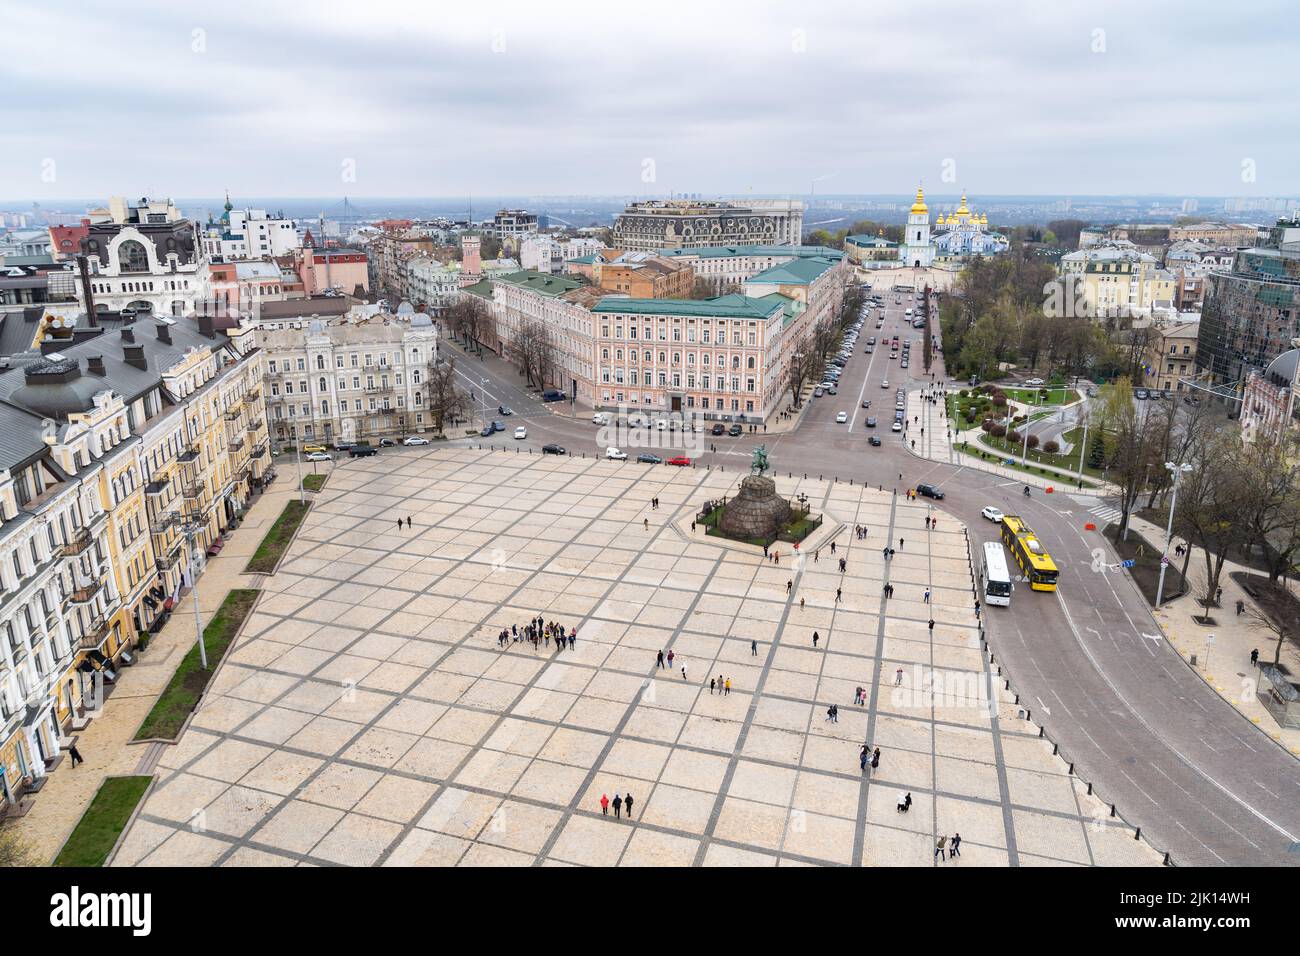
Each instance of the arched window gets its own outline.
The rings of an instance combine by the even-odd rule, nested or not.
[[[134,240],[127,240],[120,244],[118,251],[119,268],[123,272],[149,272],[149,267],[147,253],[143,244]]]

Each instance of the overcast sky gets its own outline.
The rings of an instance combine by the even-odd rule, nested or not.
[[[520,194],[809,193],[908,193],[922,179],[937,192],[1274,196],[1300,194],[1300,109],[1295,69],[1300,53],[1300,14],[1287,2],[1031,2],[816,2],[618,2],[441,2],[225,0],[200,4],[0,0],[0,197],[45,200],[115,194],[195,196],[439,196]]]

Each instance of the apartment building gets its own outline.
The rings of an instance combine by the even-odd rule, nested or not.
[[[630,203],[617,218],[613,228],[612,245],[618,249],[652,251],[671,248],[694,248],[734,244],[764,244],[798,246],[801,240],[804,208],[800,200],[745,200],[741,201],[670,199]]]
[[[1059,268],[1061,276],[1074,284],[1072,295],[1086,308],[1086,314],[1096,317],[1116,316],[1145,317],[1160,309],[1172,310],[1177,296],[1177,276],[1162,267],[1154,256],[1136,250],[1130,246],[1109,245],[1080,250],[1062,256]]]
[[[43,777],[61,764],[65,738],[96,714],[120,667],[133,662],[139,635],[162,624],[183,584],[192,583],[210,549],[221,547],[221,535],[239,516],[270,462],[261,392],[261,359],[249,324],[225,334],[201,320],[144,320],[74,342],[46,339],[42,355],[16,356],[14,366],[0,375],[0,632],[0,792],[11,811],[23,812],[25,794],[41,788]]]
[[[720,245],[695,248],[674,248],[661,250],[662,255],[691,266],[694,279],[702,280],[714,295],[741,290],[745,282],[755,275],[796,258],[819,258],[837,261],[844,258],[844,253],[833,248],[820,246],[748,245]]]
[[[597,255],[593,262],[592,277],[595,284],[608,292],[624,294],[634,298],[689,298],[693,292],[695,279],[693,266],[679,257],[675,258],[647,252],[627,252],[606,261],[604,255]]]
[[[426,417],[425,390],[429,365],[438,359],[438,328],[426,313],[402,315],[379,314],[368,318],[347,317],[310,320],[304,327],[260,328],[256,337],[266,357],[267,391],[266,401],[272,433],[277,443],[355,441],[394,437],[425,430],[432,420]]]
[[[1143,366],[1142,385],[1147,388],[1157,388],[1174,392],[1186,391],[1196,372],[1196,353],[1199,322],[1173,322],[1153,325],[1150,329],[1151,337]]]

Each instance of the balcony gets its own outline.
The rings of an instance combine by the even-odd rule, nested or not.
[[[184,464],[193,464],[199,459],[200,451],[195,447],[188,448],[178,456],[178,461]]]
[[[171,511],[154,518],[150,523],[150,529],[152,534],[159,535],[165,534],[172,529],[176,525],[178,518],[177,512]]]
[[[185,499],[197,499],[201,498],[205,487],[201,482],[187,482],[182,487],[182,494]]]
[[[247,426],[246,430],[250,433],[255,433],[261,429],[264,423],[262,419],[257,419],[257,420],[250,422]]]
[[[70,593],[67,598],[67,603],[74,605],[82,605],[91,603],[96,596],[103,590],[105,584],[101,581],[84,587],[80,587]]]
[[[76,532],[69,541],[62,545],[60,549],[60,556],[65,557],[73,556],[82,554],[90,547],[94,540],[93,536],[88,530],[83,528]]]
[[[177,565],[181,555],[182,551],[178,548],[170,554],[156,558],[156,566],[159,572],[165,572]]]
[[[245,444],[245,439],[241,436],[237,436],[229,440],[228,447],[228,451],[233,454],[242,450]]]
[[[393,391],[394,387],[390,385],[376,385],[374,386],[368,386],[363,390],[367,394],[372,394],[389,393]]]
[[[99,648],[108,636],[110,625],[108,619],[100,618],[94,621],[88,631],[79,639],[79,646],[86,650],[94,650]]]

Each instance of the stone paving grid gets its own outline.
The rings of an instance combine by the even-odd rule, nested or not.
[[[849,527],[838,535],[839,555],[805,560],[801,570],[686,536],[672,524],[705,498],[728,491],[738,475],[441,447],[398,459],[364,460],[337,468],[184,737],[159,762],[159,779],[113,861],[115,865],[610,865],[931,864],[936,833],[963,833],[962,865],[1155,864],[1156,853],[1115,824],[1039,738],[1017,731],[1016,708],[999,693],[997,723],[970,694],[985,666],[977,643],[963,529],[945,515],[939,531],[925,531],[926,506],[860,487],[778,479],[782,494],[803,493]],[[495,632],[537,614],[580,628],[576,651],[497,650]],[[637,797],[634,821],[600,817],[598,797],[629,790]],[[887,569],[897,592],[881,621],[885,535],[908,540]],[[880,769],[864,782],[856,757],[867,732],[884,753]],[[956,691],[933,700],[917,688],[933,665]],[[655,651],[672,647],[691,678],[655,669]],[[707,677],[723,673],[734,682],[729,698],[708,694]],[[933,588],[934,637],[927,637],[926,580]],[[857,684],[868,687],[869,708],[850,704]],[[911,814],[894,810],[903,791],[914,794]],[[823,719],[829,702],[840,703],[840,723]],[[855,522],[871,528],[865,543],[853,539]],[[398,515],[412,515],[414,529],[396,531]],[[892,686],[899,665],[907,675],[902,692]]]

